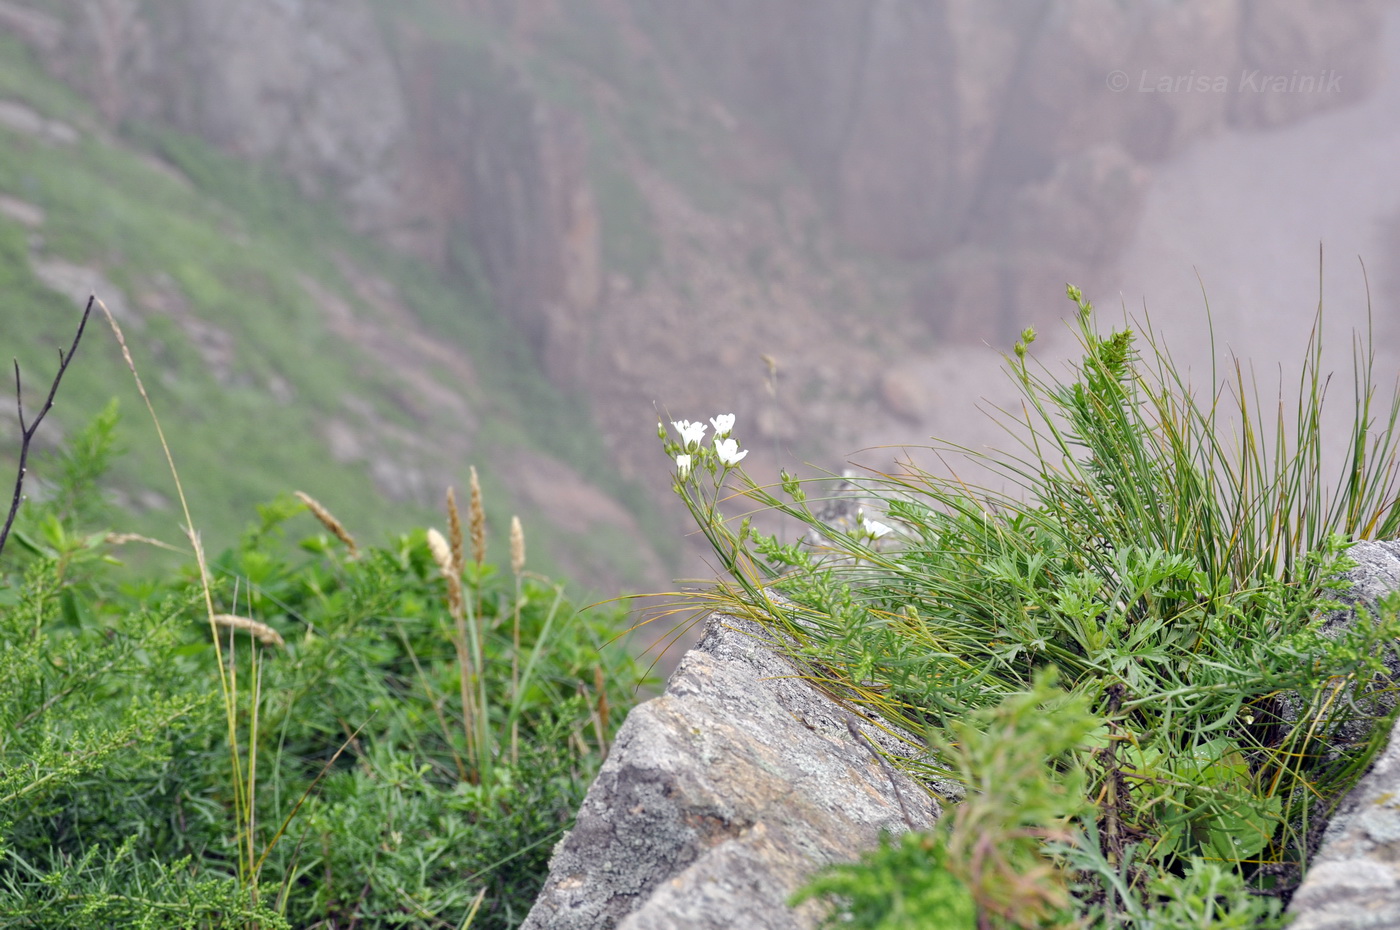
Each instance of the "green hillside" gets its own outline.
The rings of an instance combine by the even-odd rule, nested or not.
[[[54,369],[57,348],[67,345],[90,289],[117,312],[184,479],[197,526],[211,551],[229,545],[260,504],[300,488],[314,495],[367,538],[433,519],[446,484],[465,488],[469,466],[480,469],[496,526],[518,510],[528,526],[546,528],[551,519],[512,497],[495,464],[536,452],[564,462],[597,487],[641,510],[639,492],[616,480],[581,404],[552,390],[518,337],[494,313],[486,285],[464,275],[451,282],[350,232],[332,208],[301,196],[285,181],[217,154],[196,140],[138,126],[122,139],[112,139],[83,100],[44,73],[16,41],[0,35],[0,100],[10,117],[0,120],[0,349],[20,360],[28,406],[37,405]],[[112,527],[178,542],[180,518],[157,439],[110,330],[95,319],[39,440],[52,447],[119,398],[122,448],[105,490],[122,512]],[[639,569],[633,556],[566,533],[535,533],[541,568],[637,583]],[[376,342],[376,334],[405,331],[445,349],[433,364],[404,364]],[[388,320],[364,282],[386,287],[407,316]],[[6,430],[0,465],[8,467],[17,452],[14,430]],[[351,435],[361,448],[333,449],[334,427]],[[31,493],[43,493],[42,458],[32,477]]]

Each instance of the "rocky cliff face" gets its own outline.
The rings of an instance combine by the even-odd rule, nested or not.
[[[848,240],[872,251],[940,265],[913,308],[931,323],[966,327],[968,316],[985,317],[955,285],[966,267],[1000,266],[995,276],[1014,279],[1023,267],[1038,286],[1046,264],[1058,266],[1057,280],[1112,259],[1113,248],[1131,228],[1146,166],[1225,126],[1270,127],[1353,101],[1368,92],[1376,74],[1380,3],[1365,3],[1340,11],[1317,2],[1125,4],[1094,0],[1026,3],[942,2],[915,4],[829,0],[798,4],[725,3],[682,11],[654,0],[637,0],[652,25],[700,84],[741,113],[751,114],[814,183]],[[1345,72],[1334,93],[1267,93],[1266,78],[1324,73]],[[1018,319],[1035,301],[1011,280],[1006,309]],[[1004,334],[983,324],[958,333],[970,337]]]
[[[237,8],[207,0],[173,3],[156,11],[134,0],[94,0],[73,5],[64,12],[57,38],[44,50],[52,69],[90,97],[113,127],[139,121],[196,135],[237,157],[268,162],[297,180],[306,191],[342,201],[359,225],[392,233],[395,217],[407,217],[410,194],[398,163],[411,123],[394,61],[366,4],[333,2],[257,3]]]
[[[178,0],[155,7],[132,0],[80,0],[62,5],[9,0],[0,21],[35,47],[51,69],[92,98],[113,128],[143,122],[199,135],[235,155],[268,163],[312,193],[338,201],[356,226],[447,271],[486,277],[499,307],[528,339],[557,383],[587,395],[625,473],[653,472],[649,421],[656,403],[682,417],[733,409],[776,442],[797,442],[799,455],[841,448],[842,424],[879,418],[918,423],[919,399],[884,377],[891,361],[925,338],[1000,342],[1053,307],[1061,285],[1111,263],[1130,229],[1152,163],[1225,126],[1273,127],[1365,95],[1376,71],[1380,0],[1337,6],[1314,0],[1126,4],[1104,0],[897,3],[890,0],[717,0],[701,5],[638,0],[423,0],[390,10],[361,0],[249,0],[233,9],[214,0]],[[1252,93],[1245,80],[1331,71],[1344,73],[1327,93]],[[1228,80],[1231,93],[1199,89],[1197,79]]]

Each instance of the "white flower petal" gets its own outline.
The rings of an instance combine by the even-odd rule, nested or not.
[[[714,447],[716,454],[722,463],[727,467],[734,466],[748,454],[748,450],[739,451],[737,441],[731,438],[715,439]]]
[[[735,415],[731,413],[727,414],[721,414],[711,418],[711,423],[714,428],[716,437],[719,438],[727,437],[732,430],[735,422]]]
[[[703,440],[707,427],[704,423],[682,420],[672,422],[672,426],[680,433],[682,442],[687,448],[699,445]]]
[[[864,520],[863,525],[867,534],[876,539],[880,538],[894,531],[891,527],[878,521],[872,520]]]

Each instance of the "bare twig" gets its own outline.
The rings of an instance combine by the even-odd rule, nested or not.
[[[897,775],[878,747],[857,725],[854,715],[847,714],[845,722],[848,731],[855,741],[866,746],[873,757],[880,765],[893,790],[906,826],[912,833],[918,829],[913,820],[906,805]]]
[[[90,296],[72,344],[66,354],[59,349],[59,367],[42,408],[31,424],[25,423],[19,362],[14,359],[14,364],[18,418],[21,431],[21,445],[12,503],[3,528],[0,532],[0,552],[2,552],[23,497],[22,490],[27,468],[27,460],[32,440],[41,422],[52,407],[61,380],[78,347],[95,300],[95,296]]]

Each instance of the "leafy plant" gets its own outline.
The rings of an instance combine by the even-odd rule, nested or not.
[[[1375,413],[1371,351],[1359,342],[1355,352],[1354,415],[1339,475],[1326,474],[1320,321],[1303,368],[1293,417],[1263,409],[1241,366],[1202,403],[1149,328],[1100,332],[1089,303],[1071,286],[1082,356],[1069,378],[1054,379],[1032,363],[1028,329],[1007,362],[1023,399],[1018,413],[1000,412],[1015,450],[985,454],[946,444],[935,451],[965,455],[1011,491],[999,491],[903,463],[901,471],[855,479],[843,517],[828,517],[814,487],[783,472],[780,489],[757,486],[742,470],[731,417],[716,418],[714,446],[704,445],[704,424],[677,421],[678,441],[659,431],[676,464],[675,487],[726,569],[713,601],[775,626],[794,641],[824,688],[927,736],[931,750],[914,773],[956,773],[973,792],[933,843],[961,853],[945,857],[976,903],[979,925],[1037,926],[1056,917],[1056,887],[1072,887],[1078,912],[1108,926],[1234,926],[1244,919],[1273,920],[1307,861],[1309,826],[1353,780],[1374,746],[1353,733],[1388,704],[1369,696],[1389,687],[1382,658],[1400,631],[1394,598],[1373,619],[1337,636],[1321,635],[1352,541],[1397,532],[1396,426],[1400,396]],[[1041,674],[1055,668],[1071,702],[1096,721],[1091,739],[1064,745],[1062,763],[1007,769],[1014,745],[988,751],[984,713],[1043,696]],[[1051,840],[1037,856],[1015,858],[1027,834],[999,831],[968,812],[1012,814],[1047,786],[1077,794],[1086,807],[1075,825],[1041,812],[1031,834]],[[734,523],[721,506],[739,500],[799,521],[808,531],[803,545],[756,533],[747,514]],[[995,842],[996,882],[958,874],[978,842]],[[910,840],[879,855],[869,877],[926,848]],[[1016,874],[1039,892],[1008,898]],[[1037,746],[1048,734],[1001,737]]]
[[[40,926],[261,927],[509,927],[521,922],[543,880],[549,849],[572,817],[630,701],[641,673],[622,648],[602,649],[621,624],[616,611],[577,612],[559,586],[527,570],[523,531],[517,530],[507,573],[478,557],[443,570],[422,530],[363,547],[320,505],[288,496],[265,506],[237,545],[207,560],[208,593],[197,566],[160,578],[124,581],[114,557],[121,538],[75,522],[94,510],[73,504],[78,489],[92,489],[114,446],[110,411],[74,439],[53,494],[23,510],[0,584],[0,776],[0,924]],[[475,634],[463,703],[463,669],[452,603],[454,583]],[[485,541],[484,509],[462,522]]]
[[[979,911],[990,912],[1025,927],[1037,927],[1067,911],[1070,899],[1061,871],[1045,852],[1046,841],[1068,839],[1067,825],[1091,806],[1084,793],[1086,775],[1072,755],[1085,747],[1100,724],[1082,695],[1069,695],[1054,685],[1054,669],[1045,669],[1037,677],[1032,689],[954,723],[952,738],[940,743],[940,752],[956,762],[958,777],[973,791],[951,812],[952,829],[887,839],[858,865],[835,867],[796,895],[795,903],[825,894],[837,897],[841,905],[829,923],[871,930],[909,926],[911,921],[940,928],[977,930]]]

